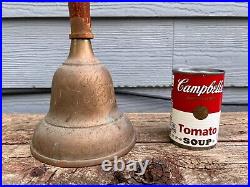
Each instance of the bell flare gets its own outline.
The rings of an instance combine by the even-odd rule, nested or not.
[[[119,157],[129,152],[134,146],[136,139],[136,133],[131,123],[125,115],[118,111],[111,75],[103,64],[89,64],[83,63],[76,64],[64,63],[55,73],[53,78],[51,95],[50,108],[48,113],[42,121],[36,127],[31,144],[31,153],[37,159],[45,163],[61,167],[81,167],[101,164],[103,160],[113,160],[115,156]]]
[[[133,127],[126,117],[127,116],[122,115],[119,119],[111,123],[93,127],[83,128],[68,128],[55,126],[48,123],[44,120],[40,122],[34,134],[31,147],[31,152],[34,157],[43,162],[48,164],[57,166],[62,167],[78,167],[91,166],[101,164],[105,160],[113,160],[115,156],[119,157],[127,153],[131,150],[134,145],[136,140],[136,136]]]

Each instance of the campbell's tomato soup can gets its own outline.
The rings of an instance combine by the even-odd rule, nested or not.
[[[187,69],[182,68],[178,69],[174,69],[173,72],[172,99],[171,126],[170,139],[176,144],[182,147],[195,150],[208,149],[213,147],[216,145],[218,138],[221,110],[224,81],[224,76],[225,72],[223,70],[213,69]]]

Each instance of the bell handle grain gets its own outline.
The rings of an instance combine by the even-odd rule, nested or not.
[[[69,2],[68,4],[70,20],[71,28],[71,34],[69,35],[70,39],[93,39],[94,37],[94,36],[91,30],[91,26],[90,7],[90,3],[88,2]]]

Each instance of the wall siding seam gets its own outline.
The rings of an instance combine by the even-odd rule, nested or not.
[[[248,2],[236,2],[238,3],[231,2],[215,2],[211,3],[203,2],[191,2],[187,3],[171,2],[166,3],[154,2],[155,3],[150,2],[144,3],[146,2],[112,3],[108,2],[102,3],[92,3],[92,16],[95,17],[248,17]],[[2,5],[3,18],[12,17],[68,17],[67,4],[65,3],[26,3],[4,2]]]

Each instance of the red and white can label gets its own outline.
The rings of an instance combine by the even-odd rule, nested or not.
[[[176,142],[183,145],[191,147],[211,147],[217,143],[219,129],[221,108],[222,98],[222,94],[224,83],[224,73],[217,74],[209,73],[200,73],[198,72],[192,73],[174,72],[173,75],[172,102],[171,125],[171,129],[170,138]]]

